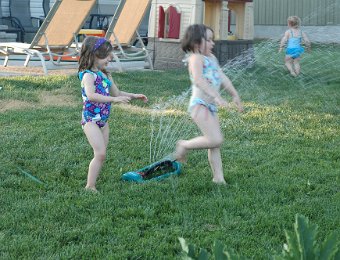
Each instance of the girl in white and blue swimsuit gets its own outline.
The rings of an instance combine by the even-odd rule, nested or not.
[[[299,31],[297,36],[294,36],[292,29],[289,30],[290,36],[287,43],[286,51],[286,55],[291,57],[291,58],[295,59],[300,57],[303,52],[304,54],[304,49],[301,45],[302,39],[302,32],[301,30]]]
[[[289,29],[285,33],[281,40],[280,45],[279,52],[281,52],[285,44],[287,43],[285,55],[285,65],[292,76],[296,76],[300,74],[300,70],[301,70],[299,61],[300,61],[301,56],[304,52],[304,48],[301,46],[303,41],[310,51],[310,42],[306,34],[299,28],[301,22],[299,17],[295,16],[290,16],[287,20],[288,25]]]
[[[203,90],[196,86],[191,71],[190,73],[190,78],[192,86],[192,93],[189,104],[189,112],[191,113],[193,109],[196,105],[202,105],[208,108],[208,109],[214,116],[218,110],[215,102],[212,97],[207,96]],[[220,76],[219,67],[215,58],[203,56],[203,78],[207,80],[210,84],[211,88],[215,89],[219,93],[222,81]]]
[[[240,112],[244,110],[237,92],[230,81],[221,70],[215,57],[211,52],[214,46],[212,29],[202,24],[195,24],[189,26],[182,41],[182,48],[187,54],[186,62],[188,63],[188,67],[192,88],[192,94],[189,104],[189,112],[193,120],[201,131],[202,135],[189,140],[179,140],[177,143],[175,156],[178,161],[185,161],[185,156],[188,150],[197,149],[208,149],[208,160],[212,170],[213,182],[221,184],[227,183],[224,178],[222,164],[220,149],[223,142],[223,136],[220,128],[217,110],[217,106],[227,107],[228,103],[221,97],[220,92],[221,88],[227,90],[232,97],[235,104]]]

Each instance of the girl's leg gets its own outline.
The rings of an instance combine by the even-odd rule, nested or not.
[[[196,105],[193,109],[191,114],[193,120],[202,132],[203,136],[199,136],[189,140],[178,140],[176,148],[176,159],[181,161],[185,160],[185,156],[188,150],[195,149],[205,149],[216,148],[220,146],[223,141],[223,137],[220,130],[219,123],[217,115],[213,115],[205,106],[201,105]]]
[[[300,73],[300,58],[297,58],[293,60],[295,71],[296,75],[299,75]]]
[[[176,154],[176,158],[179,160],[184,160],[187,151],[193,149],[209,149],[209,160],[213,173],[214,179],[219,180],[219,182],[223,178],[222,163],[219,149],[223,141],[223,137],[220,129],[218,117],[217,115],[213,115],[206,107],[201,105],[198,105],[193,108],[192,115],[196,115],[192,118],[201,131],[203,135],[189,140],[181,140],[177,143]]]
[[[226,182],[224,178],[222,164],[220,149],[221,148],[210,148],[212,149],[208,149],[208,157],[210,165],[212,169],[213,175],[213,182],[218,183],[225,184]]]
[[[293,60],[290,56],[286,56],[285,59],[285,65],[289,71],[291,75],[295,77],[296,75],[296,74],[293,67]]]
[[[96,124],[92,122],[85,123],[84,130],[85,134],[89,142],[93,149],[94,157],[91,161],[89,165],[87,181],[86,189],[90,189],[91,190],[96,191],[96,180],[99,174],[106,157],[106,143],[104,136],[105,130],[101,130]],[[106,125],[104,128],[108,126]]]
[[[105,145],[105,150],[106,150],[108,145],[109,139],[109,126],[107,122],[104,127],[102,129],[103,136]]]

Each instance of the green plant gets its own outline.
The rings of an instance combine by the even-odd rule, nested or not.
[[[205,260],[209,259],[210,254],[208,253],[206,249],[200,248],[196,248],[196,246],[192,244],[187,244],[187,243],[184,238],[180,237],[179,240],[181,244],[182,250],[182,258],[186,260],[193,259],[201,260]],[[239,255],[231,250],[228,251],[224,250],[224,247],[222,243],[218,240],[216,240],[212,249],[213,255],[213,259],[220,260],[239,260],[246,259],[246,258]]]
[[[316,241],[317,229],[318,229],[317,225],[309,223],[309,220],[304,216],[297,214],[294,226],[294,232],[286,231],[287,244],[284,244],[284,249],[282,255],[274,256],[274,259],[279,260],[333,260],[340,259],[340,245],[337,234],[333,233],[319,246]],[[209,254],[206,249],[201,248],[197,249],[195,245],[189,244],[184,240],[186,239],[180,237],[179,239],[182,249],[182,257],[187,260],[190,259],[205,260],[209,259]],[[220,241],[216,240],[212,251],[214,260],[234,260],[247,259],[231,251],[224,250],[224,247]]]
[[[287,244],[284,244],[283,254],[274,258],[278,260],[284,259],[286,260],[290,259],[321,260],[340,259],[340,245],[337,234],[333,233],[327,237],[320,247],[317,243],[316,238],[318,226],[315,224],[311,224],[307,218],[301,215],[297,214],[294,226],[294,232],[290,231],[285,231],[286,234]]]

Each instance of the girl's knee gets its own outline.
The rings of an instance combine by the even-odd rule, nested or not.
[[[213,147],[219,147],[223,144],[224,140],[223,136],[217,136],[211,139],[210,140],[211,143]]]
[[[95,152],[94,156],[97,160],[101,161],[105,161],[106,157],[106,152],[104,151],[100,151],[102,152]]]
[[[216,140],[216,143],[218,146],[219,147],[223,144],[224,140],[225,139],[221,136],[220,138]]]

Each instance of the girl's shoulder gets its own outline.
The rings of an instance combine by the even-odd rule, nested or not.
[[[196,63],[194,64],[200,63],[204,64],[213,62],[214,63],[218,64],[218,61],[216,57],[212,54],[211,54],[208,56],[203,55],[198,53],[194,53],[190,55],[191,56],[187,58],[188,63]]]
[[[291,36],[292,29],[290,28],[285,31],[285,36],[289,36],[287,37]]]
[[[204,56],[202,54],[198,53],[191,53],[186,55],[186,59],[189,63],[191,62],[195,62],[199,61],[203,62],[204,58]]]
[[[79,80],[80,79],[81,80],[83,80],[83,78],[93,78],[95,80],[97,78],[97,74],[94,72],[90,70],[85,70],[78,73]]]
[[[292,28],[288,30],[287,31],[289,35],[289,36],[294,37],[300,37],[302,33],[302,29],[301,31],[300,27],[296,27],[298,28]]]
[[[207,57],[208,59],[213,60],[213,61],[218,63],[218,61],[215,55],[213,54],[209,54],[211,55]]]

